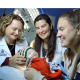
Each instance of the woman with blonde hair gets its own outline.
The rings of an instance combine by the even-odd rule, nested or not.
[[[23,71],[17,70],[20,69],[22,70],[26,63],[26,58],[18,53],[18,51],[24,48],[28,47],[27,41],[25,39],[21,38],[21,36],[24,31],[24,22],[20,16],[13,14],[9,14],[0,18],[0,79],[7,80],[25,80]]]

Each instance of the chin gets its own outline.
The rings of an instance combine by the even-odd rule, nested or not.
[[[62,47],[67,48],[69,47],[66,45],[62,45]]]
[[[44,40],[45,39],[47,38],[44,37],[39,37]]]
[[[16,40],[18,38],[12,38],[12,40]]]
[[[67,45],[62,43],[61,44],[62,47],[67,47]]]

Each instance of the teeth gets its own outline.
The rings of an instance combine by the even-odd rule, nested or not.
[[[39,34],[42,35],[46,35],[44,34]]]

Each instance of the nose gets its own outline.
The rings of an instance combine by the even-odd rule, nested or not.
[[[19,33],[19,31],[17,30],[15,32],[17,36]]]
[[[42,32],[44,30],[41,29],[38,31]]]
[[[61,37],[61,34],[58,30],[57,37]]]
[[[44,32],[43,31],[43,29],[41,28],[37,31],[40,33]]]

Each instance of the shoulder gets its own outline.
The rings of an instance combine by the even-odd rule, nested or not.
[[[34,40],[30,43],[30,47],[34,48],[35,44],[35,40]]]
[[[0,36],[0,45],[4,45],[5,44],[5,40],[3,36],[2,39]]]

